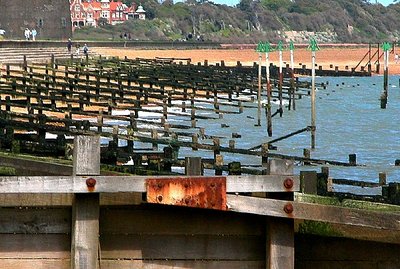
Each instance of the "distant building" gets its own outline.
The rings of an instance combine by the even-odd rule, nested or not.
[[[37,39],[66,39],[70,37],[72,33],[71,28],[71,20],[68,0],[62,0],[28,0],[0,0],[0,28],[5,30],[7,38],[18,39],[25,39],[24,34],[24,30],[27,28],[31,29],[35,28],[37,31]]]
[[[94,1],[88,0],[70,0],[71,21],[73,30],[80,27],[85,26],[91,26],[96,27],[101,24],[107,23],[108,24],[115,25],[119,23],[123,23],[129,19],[138,19],[145,20],[145,14],[146,12],[140,4],[136,9],[136,4],[132,3],[130,7],[120,1],[115,2],[107,0]]]

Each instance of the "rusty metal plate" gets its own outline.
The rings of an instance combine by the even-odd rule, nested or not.
[[[186,206],[190,207],[226,210],[226,177],[173,177],[169,178],[151,178],[147,179],[147,203],[153,203],[171,205]]]

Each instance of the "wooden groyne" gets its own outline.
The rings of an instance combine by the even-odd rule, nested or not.
[[[314,160],[309,157],[286,156],[268,151],[273,148],[272,142],[256,149],[243,149],[235,147],[235,139],[240,139],[240,134],[232,133],[231,139],[207,134],[206,128],[197,125],[199,120],[221,120],[225,114],[241,114],[245,109],[254,108],[254,96],[257,92],[257,66],[247,67],[240,65],[231,67],[225,66],[223,62],[211,67],[207,62],[194,64],[187,60],[179,59],[124,59],[99,57],[91,58],[78,58],[72,56],[62,60],[53,57],[41,64],[25,61],[19,64],[5,64],[2,69],[0,90],[2,94],[0,104],[2,108],[0,122],[5,134],[1,138],[3,148],[16,152],[23,152],[39,154],[64,155],[66,146],[71,143],[67,136],[81,134],[97,134],[110,139],[108,146],[102,150],[102,162],[109,164],[123,163],[132,159],[139,168],[142,163],[140,156],[149,155],[161,167],[160,163],[165,162],[179,164],[175,152],[180,147],[211,151],[214,157],[213,166],[216,162],[216,156],[224,152],[268,157],[276,157],[300,161],[346,165],[350,164],[326,160]],[[278,91],[278,81],[272,81],[275,86],[272,92],[272,98],[297,99],[309,94],[310,83],[296,80],[294,85],[289,78],[283,80],[282,95]],[[134,148],[135,141],[151,144],[151,148]],[[180,123],[168,121],[172,117],[180,117]],[[152,113],[154,118],[142,117],[143,113]],[[223,139],[229,142],[226,146],[220,143]],[[167,146],[160,151],[158,144]],[[119,146],[121,140],[127,145]],[[51,133],[55,138],[48,138]],[[225,167],[223,163],[217,167]],[[289,72],[285,77],[291,77]],[[260,97],[265,98],[264,92]]]
[[[1,176],[0,182],[0,267],[5,268],[74,268],[211,268],[297,268],[351,266],[366,269],[380,264],[381,268],[391,268],[399,262],[397,253],[400,249],[397,239],[400,232],[400,208],[396,206],[323,197],[312,193],[313,189],[322,189],[310,182],[309,177],[293,175],[293,164],[286,161],[268,160],[268,175],[256,176],[234,175],[210,177],[201,176],[201,158],[188,158],[185,171],[186,176],[137,176],[133,175],[113,176],[100,175],[100,136],[77,136],[74,140],[74,155],[71,175],[57,176],[47,176],[44,170],[39,176]]]

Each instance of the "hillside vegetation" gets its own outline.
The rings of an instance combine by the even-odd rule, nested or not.
[[[145,0],[141,2],[146,11],[147,21],[132,20],[120,25],[113,26],[108,25],[97,28],[86,27],[75,31],[74,38],[78,39],[107,40],[120,40],[120,33],[130,33],[133,40],[184,40],[188,39],[212,41],[230,43],[253,43],[261,40],[273,42],[284,39],[304,43],[308,42],[309,36],[314,36],[321,42],[359,43],[393,41],[400,37],[400,4],[392,4],[387,7],[364,0],[261,0],[257,1],[249,0],[243,0],[235,7],[226,6],[204,1],[197,2],[192,0],[177,3],[167,0],[161,4],[156,0]]]

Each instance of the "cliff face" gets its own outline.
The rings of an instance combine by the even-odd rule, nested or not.
[[[27,28],[31,29],[35,28],[38,33],[37,38],[44,39],[66,39],[72,35],[71,22],[69,4],[69,0],[15,0],[11,1],[7,0],[0,0],[0,28],[6,30],[6,39],[24,39],[24,29]]]

